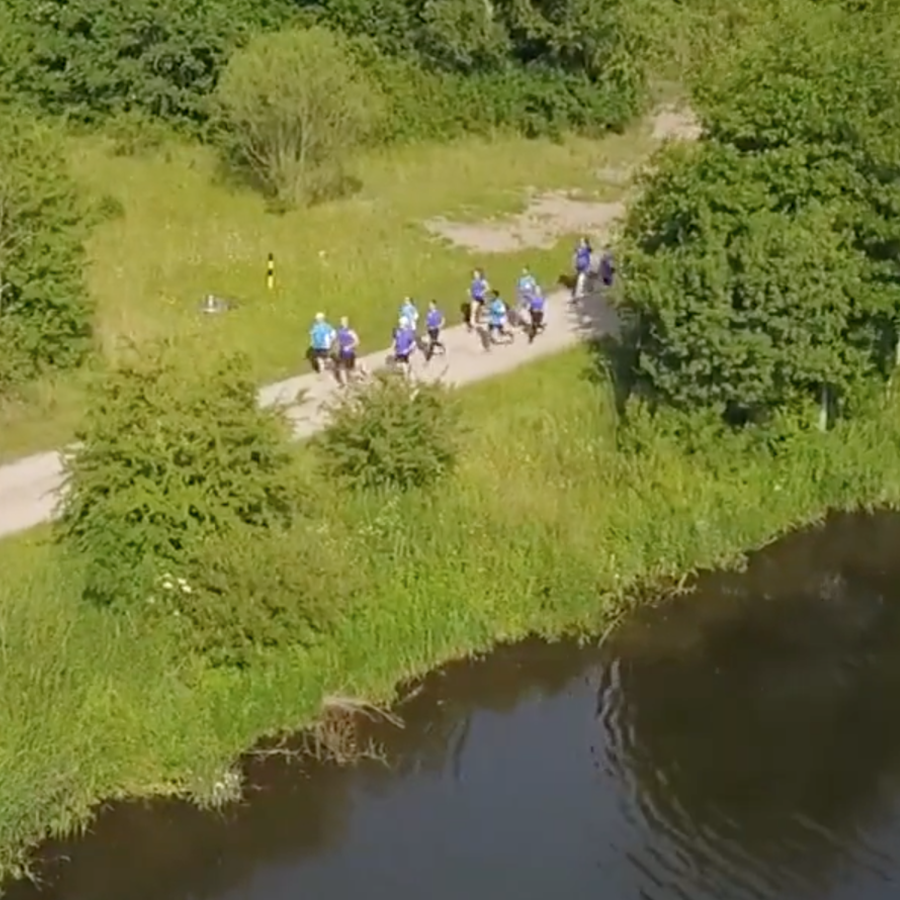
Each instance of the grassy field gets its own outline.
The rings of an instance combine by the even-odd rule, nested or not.
[[[373,350],[385,345],[399,303],[406,294],[440,298],[450,310],[462,300],[471,267],[482,262],[498,284],[511,284],[518,268],[526,261],[552,280],[571,249],[479,258],[431,237],[422,223],[438,215],[472,220],[522,209],[528,190],[574,189],[603,199],[622,191],[622,185],[605,184],[598,172],[618,169],[640,159],[651,145],[647,125],[601,141],[570,139],[563,143],[509,139],[393,149],[358,161],[357,170],[362,186],[354,197],[283,215],[269,213],[260,196],[226,181],[212,152],[199,146],[169,145],[150,156],[115,156],[113,141],[97,137],[72,139],[72,169],[94,198],[114,198],[125,213],[98,226],[89,243],[89,285],[99,307],[97,329],[105,356],[113,355],[122,343],[171,334],[186,336],[201,355],[224,349],[246,351],[260,381],[296,373],[303,363],[309,325],[316,310],[352,316],[364,342]],[[21,400],[0,405],[0,460],[59,445],[71,437],[81,416],[84,383],[91,373],[80,373],[33,385]],[[237,300],[240,306],[220,320],[202,316],[197,307],[208,292]],[[264,284],[268,253],[276,259],[276,289],[270,293]]]
[[[875,416],[824,434],[801,433],[775,457],[766,451],[715,443],[708,452],[689,456],[647,428],[640,453],[616,450],[616,418],[610,384],[596,375],[590,352],[583,348],[464,392],[469,429],[463,466],[438,499],[413,495],[387,503],[349,500],[323,510],[316,537],[364,587],[359,601],[328,640],[310,652],[283,651],[243,676],[205,670],[154,634],[82,604],[77,580],[61,568],[43,530],[0,544],[0,690],[0,872],[17,872],[24,850],[44,837],[76,829],[99,799],[182,791],[207,801],[235,757],[262,736],[310,723],[328,694],[387,701],[398,684],[444,661],[534,632],[550,636],[575,629],[595,634],[635,591],[704,568],[734,563],[746,551],[834,507],[900,502],[900,409],[895,399]]]

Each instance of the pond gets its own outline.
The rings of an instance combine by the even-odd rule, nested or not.
[[[124,805],[103,814],[87,839],[47,849],[44,887],[13,886],[11,900],[273,900],[303,898],[394,900],[619,900],[887,900],[900,895],[900,516],[837,516],[824,528],[793,536],[752,557],[747,572],[704,576],[691,594],[636,615],[599,648],[530,642],[436,672],[397,710],[406,727],[377,729],[387,758],[350,769],[305,765],[277,756],[249,758],[247,801],[220,814],[203,813],[183,804]]]

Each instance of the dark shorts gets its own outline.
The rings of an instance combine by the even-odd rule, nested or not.
[[[351,352],[352,353],[343,353],[338,356],[338,364],[342,368],[349,371],[354,369],[356,364],[356,354]]]
[[[409,363],[410,352],[404,353],[394,353],[394,359],[395,363],[401,364],[405,365]]]
[[[505,323],[489,322],[489,331],[492,333],[498,332],[502,332],[505,327]]]
[[[321,348],[312,348],[312,354],[315,359],[320,360],[324,360],[328,359],[329,355],[329,350]]]
[[[429,328],[427,333],[429,340],[432,344],[440,342],[440,328]]]
[[[530,312],[531,323],[534,328],[541,328],[543,324],[544,314],[544,309],[531,309]]]

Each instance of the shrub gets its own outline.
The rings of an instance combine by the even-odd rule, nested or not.
[[[457,458],[460,425],[458,405],[445,387],[437,383],[412,386],[404,380],[391,375],[379,375],[372,384],[339,400],[332,410],[329,425],[317,441],[323,467],[327,475],[357,488],[365,489],[391,487],[402,489],[432,486],[453,469]]]
[[[186,641],[213,666],[247,667],[268,651],[289,646],[309,646],[347,610],[352,600],[364,587],[364,574],[352,564],[343,544],[323,522],[317,528],[300,522],[291,530],[268,531],[242,526],[226,534],[206,539],[180,575],[164,572],[153,595],[161,614],[182,624]]]
[[[356,62],[345,39],[323,28],[317,27],[258,36],[232,56],[217,88],[216,101],[223,120],[225,137],[231,159],[254,176],[267,192],[284,204],[315,200],[340,191],[344,185],[343,161],[373,125],[377,99],[363,69]]]
[[[68,172],[60,137],[52,129],[6,107],[0,117],[0,386],[33,378],[43,370],[67,368],[79,364],[91,349],[93,308],[83,280],[84,253],[83,242],[86,235],[90,210]]]
[[[288,528],[294,519],[299,505],[285,425],[275,414],[257,408],[255,387],[242,360],[233,357],[210,365],[179,359],[177,345],[165,343],[127,361],[95,384],[79,446],[65,458],[67,489],[57,530],[61,543],[77,552],[87,565],[86,596],[105,605],[142,605],[166,572],[182,575],[201,555],[207,540],[231,538],[233,545]]]

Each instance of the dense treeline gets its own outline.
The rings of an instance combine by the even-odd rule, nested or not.
[[[750,32],[732,53],[708,66],[693,98],[706,133],[696,147],[665,150],[646,182],[642,199],[632,207],[624,241],[625,311],[629,313],[636,379],[655,402],[684,411],[711,409],[735,423],[768,421],[777,411],[804,410],[812,400],[847,413],[890,375],[895,363],[900,319],[900,108],[895,85],[900,66],[896,19],[849,4],[785,3],[769,23]]]
[[[7,88],[48,111],[88,120],[132,109],[181,124],[200,126],[211,116],[209,98],[230,53],[254,34],[292,26],[324,25],[357,39],[357,50],[389,99],[390,113],[383,124],[382,137],[445,136],[453,132],[509,127],[533,134],[623,125],[635,111],[643,90],[643,72],[621,0],[498,0],[324,0],[320,3],[232,0],[50,0],[37,6],[24,0],[12,0],[2,33],[3,80]]]

